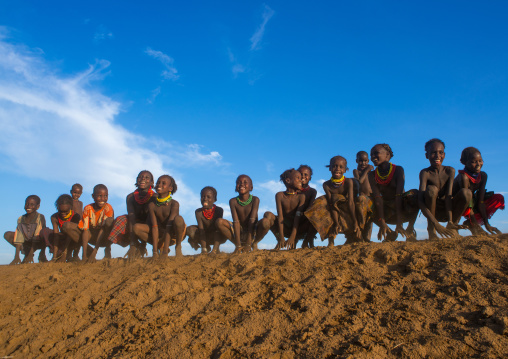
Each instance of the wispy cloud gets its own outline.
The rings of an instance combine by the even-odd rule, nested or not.
[[[147,101],[148,103],[153,104],[156,98],[160,93],[161,92],[161,88],[159,85],[158,87],[153,90],[152,90],[150,98]]]
[[[100,42],[104,40],[109,40],[114,38],[114,34],[103,25],[99,25],[96,30],[95,34],[94,35],[94,41],[96,42]],[[89,19],[87,19],[88,21],[85,20],[85,24],[88,23]]]
[[[5,40],[5,35],[0,27],[0,124],[0,166],[7,172],[13,172],[26,176],[46,180],[50,182],[73,183],[77,177],[87,189],[98,183],[105,183],[109,188],[110,196],[121,198],[133,190],[133,180],[141,169],[150,169],[155,177],[170,172],[178,182],[178,191],[176,198],[180,200],[182,213],[192,213],[199,205],[199,197],[182,180],[178,163],[207,163],[211,166],[222,165],[222,156],[217,152],[204,153],[199,145],[181,145],[164,142],[165,153],[158,152],[151,139],[136,134],[115,122],[122,105],[94,89],[93,82],[103,77],[109,65],[108,61],[99,61],[84,71],[70,77],[59,75],[58,70],[48,66],[42,57],[21,45],[14,45]],[[167,161],[172,157],[179,158],[179,162]]]
[[[169,80],[176,81],[179,77],[177,69],[173,66],[174,62],[174,59],[168,55],[160,51],[154,50],[149,47],[145,51],[146,54],[155,59],[161,62],[165,69],[161,74],[163,78]]]
[[[253,51],[257,50],[261,48],[260,44],[264,35],[266,25],[270,19],[271,19],[275,12],[269,6],[265,4],[264,6],[264,10],[262,16],[262,21],[261,23],[254,33],[250,39],[251,45],[250,50]]]

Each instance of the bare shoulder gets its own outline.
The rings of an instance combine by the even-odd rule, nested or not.
[[[171,206],[172,208],[179,207],[179,202],[176,200],[172,199],[171,202]],[[153,204],[153,203],[154,202],[150,203]]]
[[[126,200],[126,201],[130,201],[133,200],[134,196],[134,193],[131,193],[127,195]]]
[[[252,199],[253,203],[259,204],[260,201],[258,197],[253,195]]]
[[[394,174],[404,174],[404,168],[402,166],[398,165],[395,168],[396,173]]]

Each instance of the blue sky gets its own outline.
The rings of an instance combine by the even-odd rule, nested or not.
[[[28,195],[34,193],[42,197],[41,211],[48,219],[55,210],[53,204],[59,194],[67,193],[75,181],[84,184],[83,203],[91,202],[90,191],[96,183],[104,183],[110,188],[110,202],[118,215],[125,213],[124,197],[133,190],[137,172],[149,168],[156,177],[168,172],[178,180],[179,190],[175,195],[187,224],[195,223],[193,212],[199,205],[199,190],[208,184],[218,188],[219,202],[225,205],[234,194],[235,177],[244,172],[254,179],[254,194],[261,198],[260,218],[265,210],[274,210],[274,195],[282,186],[276,182],[281,172],[304,163],[314,168],[313,186],[319,187],[330,176],[325,167],[330,157],[340,154],[347,158],[352,172],[356,152],[382,142],[390,143],[395,154],[393,162],[406,168],[406,189],[418,187],[418,171],[428,165],[422,147],[429,138],[440,137],[446,144],[446,164],[460,169],[460,150],[471,145],[481,149],[489,179],[488,189],[508,193],[505,179],[508,175],[502,145],[507,139],[508,87],[507,2],[437,1],[416,2],[338,1],[312,3],[300,1],[238,2],[107,2],[89,1],[77,4],[61,1],[19,1],[0,4],[0,165],[3,205],[0,209],[0,230],[13,230]],[[498,211],[491,223],[504,231],[508,231],[508,214]],[[3,241],[0,245],[0,263],[9,263],[15,250]],[[417,223],[419,238],[427,238],[423,216]],[[266,249],[276,245],[272,235],[263,241]]]

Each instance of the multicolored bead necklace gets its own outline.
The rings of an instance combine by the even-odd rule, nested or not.
[[[394,175],[395,171],[396,165],[389,163],[390,167],[388,173],[385,175],[381,175],[379,171],[379,167],[376,169],[375,174],[375,180],[378,184],[383,185],[388,185],[391,181]]]
[[[333,177],[332,176],[330,180],[335,187],[338,187],[344,184],[345,178],[345,177],[343,174],[342,177],[339,179],[337,179]]]
[[[464,170],[459,170],[458,172],[461,174],[465,174],[473,184],[477,184],[481,182],[481,173],[478,173],[476,174],[469,172],[465,167]]]
[[[172,200],[171,193],[170,191],[168,195],[168,196],[164,198],[156,198],[156,205],[160,207],[161,206],[168,205],[171,200]]]
[[[203,208],[202,212],[204,217],[209,220],[213,218],[215,212],[216,206],[217,205],[212,205],[214,206],[210,209],[207,209]]]
[[[140,197],[139,190],[136,190],[134,193],[134,198],[137,203],[141,205],[147,203],[150,199],[155,193],[150,186],[149,188],[146,195],[144,197]]]
[[[57,217],[59,224],[60,229],[66,221],[67,222],[71,220],[74,214],[74,211],[70,210],[68,215],[67,215],[61,219],[60,216],[57,216]]]

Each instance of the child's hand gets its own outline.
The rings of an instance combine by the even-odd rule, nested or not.
[[[284,246],[286,249],[291,250],[289,249],[294,249],[296,248],[295,239],[296,238],[290,237],[286,242]]]
[[[23,260],[22,262],[23,264],[28,263],[34,263],[33,253],[26,255]]]
[[[385,240],[387,235],[387,233],[391,231],[385,222],[384,221],[380,224],[378,234],[378,240],[381,241]]]
[[[331,227],[329,231],[329,235],[332,236],[333,236],[334,239],[336,235],[337,236],[339,230],[338,228],[338,224],[336,223],[334,223]]]
[[[448,224],[446,228],[440,224],[438,223],[434,225],[436,232],[443,237],[450,238],[451,238],[455,237],[458,233],[454,230],[450,228],[448,228]]]
[[[468,227],[469,226],[456,224],[450,221],[449,221],[446,226],[447,229],[456,230],[463,229],[467,229]]]
[[[357,223],[355,225],[354,232],[356,239],[359,240],[361,239],[361,234],[362,236],[361,230]]]
[[[487,230],[488,231],[492,234],[500,234],[503,232],[499,231],[496,227],[489,226],[491,225],[489,223],[485,223],[485,227]]]
[[[405,239],[408,235],[408,234],[404,228],[403,228],[402,224],[397,224],[394,232],[398,234],[401,234]]]

